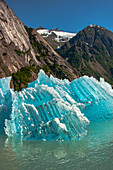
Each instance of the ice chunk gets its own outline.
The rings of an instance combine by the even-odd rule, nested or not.
[[[10,85],[11,77],[6,77],[8,78],[4,78],[0,79],[0,88],[2,91],[4,95],[10,88]]]
[[[10,85],[11,77],[6,77],[8,78],[4,78],[0,79],[0,132],[3,132],[4,131],[3,126],[4,128],[4,123],[5,119],[8,119],[12,111],[12,97],[13,99],[12,95],[13,97],[12,93],[13,95],[13,90],[10,89]]]
[[[24,89],[20,92],[15,92],[9,88],[10,81],[7,79],[1,80],[0,89],[0,96],[1,100],[0,107],[0,115],[2,115],[5,109],[5,115],[6,113],[10,114],[10,118],[6,116],[5,125],[5,132],[8,136],[12,136],[15,134],[21,135],[23,139],[28,139],[59,140],[68,140],[77,138],[81,136],[86,133],[86,127],[90,121],[95,121],[109,119],[113,118],[113,91],[110,85],[104,81],[101,77],[100,81],[98,81],[92,77],[84,76],[75,80],[71,82],[67,80],[60,80],[52,76],[48,77],[43,70],[40,70],[37,80],[29,84],[28,88]],[[12,100],[7,100],[10,98]],[[3,88],[3,84],[5,84]]]
[[[5,131],[8,136],[12,136],[16,133],[21,135],[23,139],[38,139],[53,140],[51,139],[60,140],[65,140],[74,139],[80,136],[85,133],[86,133],[85,128],[86,126],[89,122],[85,116],[81,113],[79,108],[77,107],[77,103],[73,101],[71,105],[67,100],[64,100],[60,95],[53,87],[49,87],[43,84],[36,87],[32,88],[31,87],[23,90],[22,92],[16,93],[16,95],[15,99],[13,103],[11,118],[11,120],[6,120],[6,126]]]

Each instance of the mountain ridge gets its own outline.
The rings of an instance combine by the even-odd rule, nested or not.
[[[97,25],[90,25],[88,26],[82,30],[74,37],[68,42],[64,44],[61,48],[56,50],[59,54],[60,55],[68,61],[73,67],[77,69],[81,76],[84,75],[93,76],[98,79],[101,77],[106,78],[104,79],[112,84],[113,84],[113,38],[113,33],[105,28]]]

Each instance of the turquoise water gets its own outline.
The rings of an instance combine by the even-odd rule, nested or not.
[[[87,136],[83,137],[81,140],[73,141],[62,142],[50,141],[44,142],[46,141],[21,141],[18,137],[12,138],[8,138],[4,135],[0,134],[0,170],[55,170],[67,170],[65,169],[74,170],[78,170],[82,169],[84,170],[89,169],[108,170],[113,169],[113,120],[109,121],[99,122],[92,122],[87,128],[88,132]]]

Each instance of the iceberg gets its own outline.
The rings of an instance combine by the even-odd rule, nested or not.
[[[87,125],[92,121],[97,121],[109,119],[113,119],[113,91],[111,85],[107,83],[101,77],[100,81],[99,81],[92,77],[84,76],[74,80],[71,82],[65,79],[60,81],[58,78],[54,78],[52,75],[49,77],[45,74],[43,70],[40,70],[37,80],[29,84],[27,88],[19,92],[14,92],[14,90],[10,88],[10,82],[11,78],[0,79],[0,115],[5,115],[5,132],[9,136],[20,135],[22,139],[28,139],[51,140],[72,140],[77,139],[87,134]],[[4,109],[1,109],[1,107],[6,108],[5,114],[4,113]]]
[[[5,119],[11,118],[10,117],[12,109],[12,97],[13,99],[12,94],[12,90],[10,89],[10,85],[11,77],[6,77],[8,78],[4,78],[0,79],[0,132],[4,132],[4,128],[3,130]]]

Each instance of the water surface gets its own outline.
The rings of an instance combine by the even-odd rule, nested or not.
[[[61,170],[67,170],[65,169],[74,170],[97,169],[104,170],[113,169],[113,120],[109,121],[99,122],[92,122],[87,128],[88,132],[87,136],[83,137],[81,140],[73,141],[58,142],[56,141],[35,141],[37,140],[31,141],[32,140],[25,141],[21,141],[19,137],[9,138],[8,138],[4,135],[0,134],[0,170],[52,170],[56,169]]]

